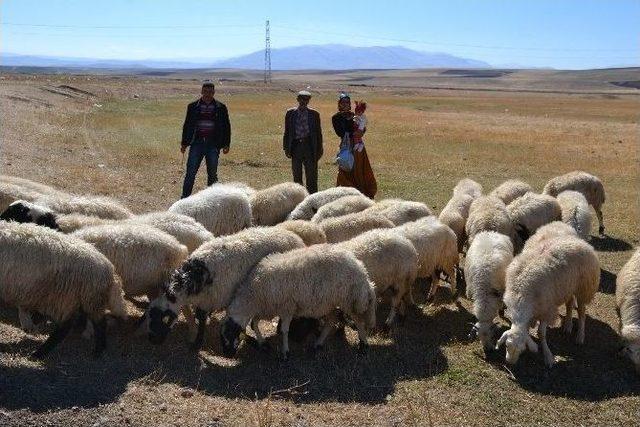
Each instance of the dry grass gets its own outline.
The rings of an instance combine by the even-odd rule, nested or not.
[[[604,214],[609,238],[592,240],[603,264],[601,291],[589,309],[586,346],[580,348],[552,329],[549,343],[560,361],[553,370],[545,370],[540,356],[526,354],[515,369],[507,370],[501,361],[489,363],[483,359],[479,343],[465,340],[472,317],[467,300],[435,307],[422,307],[411,312],[405,325],[388,336],[375,335],[368,355],[356,356],[354,334],[328,340],[326,349],[315,359],[306,355],[303,347],[293,346],[294,359],[286,363],[244,345],[237,360],[221,358],[216,321],[207,331],[205,351],[193,355],[185,347],[186,328],[181,324],[162,348],[131,335],[132,324],[112,325],[107,353],[99,360],[90,359],[90,345],[75,335],[68,338],[45,363],[34,363],[25,357],[44,337],[27,335],[18,330],[15,310],[0,308],[0,420],[3,425],[42,424],[77,424],[286,425],[337,425],[636,424],[640,413],[640,382],[627,362],[616,358],[617,339],[613,294],[615,275],[638,242],[640,209],[638,196],[639,170],[637,96],[598,96],[359,89],[355,96],[369,100],[370,128],[366,139],[382,197],[401,197],[424,201],[437,210],[444,206],[456,181],[465,175],[480,181],[488,190],[507,178],[520,177],[540,190],[549,177],[575,169],[589,170],[602,178],[608,191]],[[0,84],[3,111],[2,172],[28,177],[75,192],[93,192],[118,197],[137,212],[166,208],[178,197],[181,183],[181,161],[177,141],[192,82],[164,80],[74,78],[63,78],[7,79]],[[233,131],[232,153],[224,157],[218,174],[224,180],[241,180],[262,188],[290,178],[289,165],[281,150],[283,111],[292,104],[293,95],[282,85],[268,91],[250,83],[219,86],[219,96],[230,108]],[[333,186],[336,168],[329,163],[337,144],[329,122],[335,106],[335,87],[328,86],[311,101],[323,118],[326,154],[321,163],[320,187]],[[39,89],[43,86],[65,83],[94,92],[96,97],[65,98]],[[9,96],[20,96],[32,101],[14,100]],[[203,187],[203,170],[196,185]]]

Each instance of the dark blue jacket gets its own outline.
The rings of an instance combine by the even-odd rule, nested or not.
[[[230,137],[231,133],[230,124],[227,107],[221,102],[214,100],[215,104],[215,111],[213,136],[207,143],[221,149],[230,146]],[[197,100],[188,105],[185,119],[183,127],[181,144],[188,147],[193,142],[196,131],[196,127],[199,116],[198,106],[201,100]]]

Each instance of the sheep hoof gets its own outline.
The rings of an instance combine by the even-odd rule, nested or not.
[[[366,343],[360,342],[358,348],[358,354],[362,355],[366,354],[369,346]]]

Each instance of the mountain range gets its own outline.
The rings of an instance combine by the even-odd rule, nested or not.
[[[271,52],[272,70],[335,70],[358,69],[404,69],[427,68],[491,68],[489,64],[482,61],[436,52],[421,52],[401,46],[384,46],[360,47],[338,44],[329,44],[325,45],[307,45],[283,48],[274,48]],[[147,59],[131,60],[25,55],[0,52],[0,66],[24,66],[47,67],[129,69],[150,68],[190,69],[199,68],[222,68],[259,70],[264,68],[264,50],[231,58],[217,60],[200,58],[194,59]]]

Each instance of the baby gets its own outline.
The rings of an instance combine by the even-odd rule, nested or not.
[[[360,101],[361,102],[356,101],[354,120],[354,129],[353,136],[354,146],[354,150],[361,152],[364,147],[364,142],[362,136],[366,128],[367,120],[365,113],[367,107],[366,102]]]

